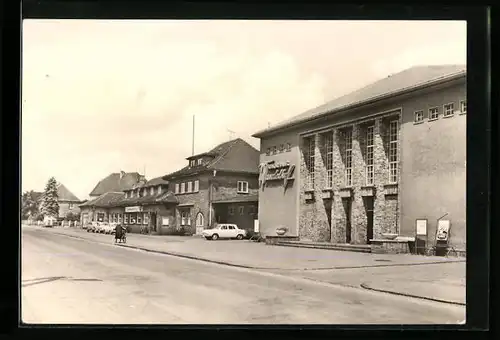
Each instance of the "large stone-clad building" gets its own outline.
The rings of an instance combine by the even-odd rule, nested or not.
[[[427,220],[426,238],[429,245],[434,243],[438,220],[444,214],[451,224],[449,241],[455,247],[465,249],[466,135],[466,71],[463,65],[416,66],[386,78],[253,135],[261,139],[259,211],[260,232],[265,236],[275,235],[277,226],[288,227],[288,235],[299,236],[301,240],[322,241],[337,243],[366,244],[371,240],[382,238],[382,234],[394,234],[411,237],[416,235],[416,220]]]

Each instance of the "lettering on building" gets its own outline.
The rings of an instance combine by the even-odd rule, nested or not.
[[[268,181],[275,181],[282,180],[285,190],[289,181],[293,179],[295,167],[296,166],[289,163],[291,162],[279,162],[272,161],[268,162],[262,163],[259,166],[259,186],[263,188]]]

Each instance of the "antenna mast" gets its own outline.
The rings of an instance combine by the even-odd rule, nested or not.
[[[194,147],[195,141],[195,115],[193,115],[192,132],[192,157],[194,154],[194,149],[195,145]]]

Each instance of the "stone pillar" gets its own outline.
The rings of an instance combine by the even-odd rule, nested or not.
[[[332,232],[332,243],[345,243],[345,226],[346,220],[344,207],[342,199],[339,195],[339,189],[344,187],[344,173],[345,169],[343,161],[342,149],[341,145],[343,144],[342,136],[339,130],[335,129],[333,132],[334,137],[333,144],[333,187],[334,193],[333,197],[332,212],[333,216],[332,221],[334,232]]]
[[[388,160],[386,150],[386,128],[381,117],[375,120],[374,133],[374,182],[375,186],[374,211],[374,238],[379,240],[382,236],[382,233],[386,233],[387,227],[385,222],[386,208],[384,189],[384,185],[388,183],[389,174],[388,167]]]
[[[324,135],[320,134],[315,134],[315,184],[314,193],[315,197],[314,204],[315,205],[314,212],[314,226],[311,232],[311,239],[316,242],[330,242],[330,227],[328,222],[328,218],[323,197],[323,190],[327,187],[327,182],[326,159],[324,159],[326,150]]]
[[[352,194],[352,215],[351,226],[352,228],[351,243],[356,244],[366,244],[367,222],[367,217],[362,195],[361,197],[361,187],[365,185],[365,166],[361,150],[363,135],[363,128],[358,124],[353,125],[352,140],[352,185],[353,189]]]

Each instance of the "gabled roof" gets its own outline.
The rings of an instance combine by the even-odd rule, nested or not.
[[[58,183],[57,190],[58,197],[58,201],[81,202],[80,201],[72,192],[70,192],[62,183]]]
[[[118,192],[130,189],[139,182],[142,176],[136,172],[125,173],[127,172],[122,172],[120,173],[113,173],[109,175],[100,181],[92,191],[89,196],[98,196],[108,192]]]
[[[466,74],[466,65],[428,65],[424,66],[416,66],[379,80],[369,85],[300,114],[269,128],[259,131],[251,136],[259,138],[282,129],[301,124],[327,114],[330,114],[384,99],[390,96],[394,96],[412,90],[423,88],[455,78],[464,77]]]
[[[88,201],[80,205],[80,207],[111,207],[118,203],[124,196],[124,192],[107,192],[94,199]]]
[[[115,206],[124,206],[143,205],[153,204],[170,203],[178,204],[178,201],[175,195],[170,191],[165,191],[159,194],[155,190],[155,194],[151,195],[150,196],[149,191],[146,196],[138,197],[126,198],[123,196],[120,201],[115,203]]]
[[[211,155],[212,159],[208,162],[198,165],[192,166],[187,166],[179,170],[164,176],[162,178],[167,181],[174,178],[192,175],[202,172],[215,170],[219,171],[238,172],[244,172],[254,174],[258,174],[258,167],[260,154],[258,150],[253,147],[241,138],[238,138],[218,145],[208,152],[196,155],[199,157],[202,155]],[[193,157],[188,158],[193,159]]]

